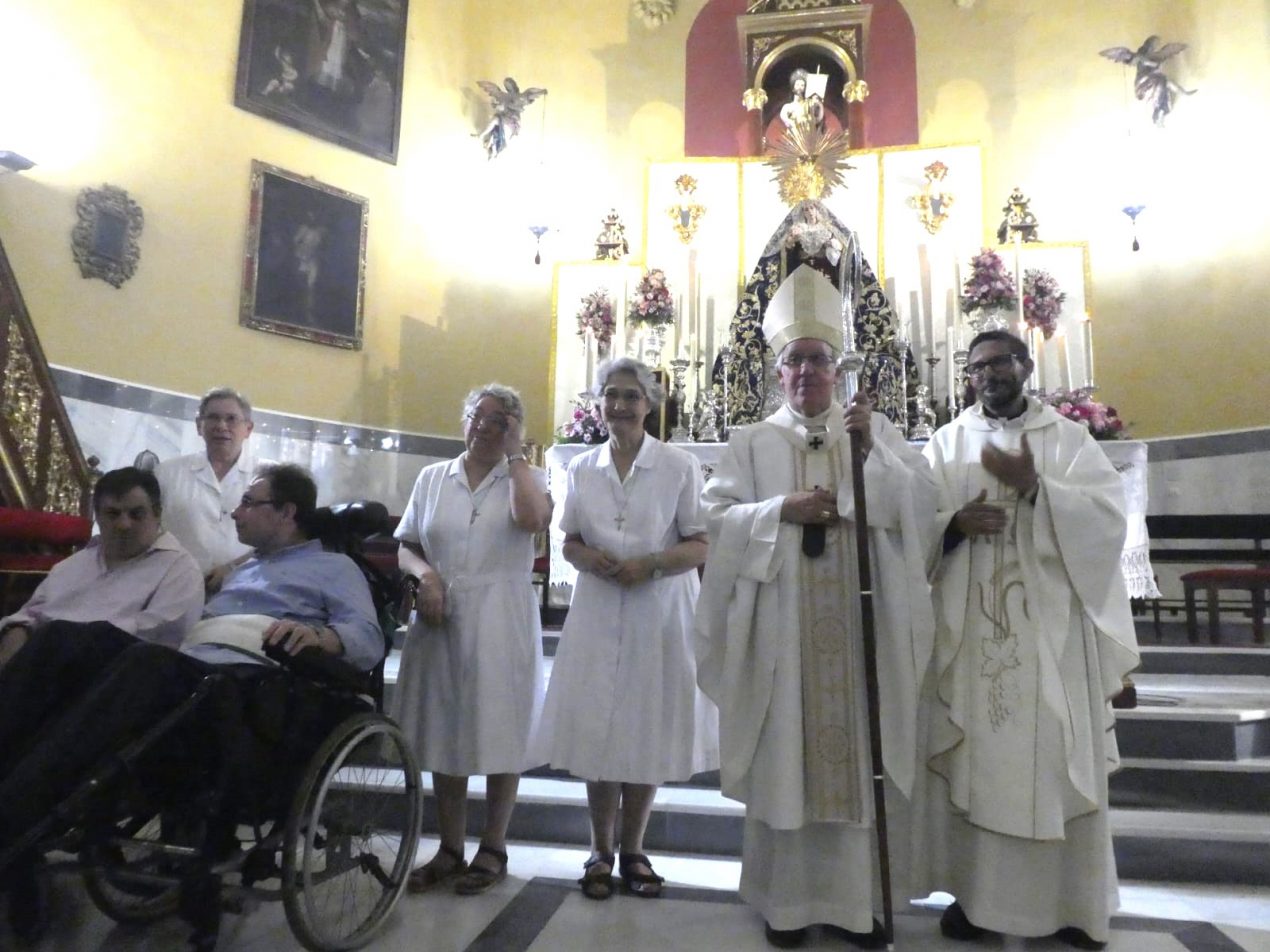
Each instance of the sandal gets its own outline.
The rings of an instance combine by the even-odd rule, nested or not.
[[[625,891],[643,898],[655,898],[661,895],[664,879],[655,873],[647,856],[641,853],[620,853],[620,875]],[[637,872],[632,868],[637,865],[642,865],[648,868],[648,873]]]
[[[584,864],[584,875],[578,881],[583,893],[587,898],[595,900],[605,900],[611,897],[614,891],[612,872],[615,860],[613,854],[593,854]],[[607,870],[600,870],[600,866],[607,866]]]
[[[506,877],[507,873],[508,856],[505,851],[481,845],[465,872],[456,879],[454,885],[454,892],[459,895],[478,895],[488,890]],[[498,867],[491,869],[475,865],[475,861],[483,853],[498,860]]]
[[[415,869],[408,875],[406,888],[409,893],[416,894],[427,892],[446,882],[463,874],[468,868],[462,854],[452,848],[442,844],[434,857],[425,864]],[[453,861],[451,865],[442,867],[439,861],[442,856],[450,857]]]

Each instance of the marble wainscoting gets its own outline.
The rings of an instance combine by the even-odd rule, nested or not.
[[[1270,427],[1203,435],[1147,440],[1148,456],[1149,515],[1270,513]]]
[[[317,482],[321,505],[364,498],[382,501],[395,516],[402,512],[421,467],[453,458],[463,451],[463,440],[366,427],[279,413],[258,407],[253,408],[255,427],[249,443],[257,458],[298,463],[312,470]],[[55,366],[52,373],[85,456],[98,456],[101,471],[132,464],[147,449],[161,460],[204,450],[193,423],[200,397],[164,391]]]

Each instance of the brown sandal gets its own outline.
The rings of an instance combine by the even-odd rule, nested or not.
[[[612,874],[615,863],[613,853],[607,854],[595,854],[584,862],[584,875],[578,881],[583,893],[587,898],[595,900],[605,900],[611,897],[614,891],[614,887]],[[608,870],[600,870],[600,866],[607,866]]]
[[[507,873],[508,856],[505,851],[481,845],[474,857],[473,861],[454,882],[454,892],[459,895],[478,895],[488,890],[506,877]],[[482,853],[499,860],[499,865],[493,869],[476,866],[475,861]]]
[[[415,869],[408,875],[406,888],[409,893],[416,894],[427,892],[463,874],[468,867],[462,854],[448,846],[442,844],[432,859]],[[439,859],[443,856],[450,857],[454,862],[448,866],[440,869]]]

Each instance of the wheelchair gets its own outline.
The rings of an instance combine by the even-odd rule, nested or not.
[[[306,949],[323,952],[361,948],[373,938],[399,900],[414,862],[422,815],[420,773],[407,741],[393,721],[382,713],[382,663],[367,675],[317,651],[271,655],[289,669],[289,677],[274,676],[270,683],[290,715],[292,700],[304,726],[280,728],[271,745],[248,736],[252,696],[230,669],[207,675],[188,699],[111,757],[23,841],[78,852],[87,894],[102,913],[123,924],[142,924],[178,914],[193,927],[189,945],[197,952],[213,952],[223,912],[243,913],[260,901],[281,900],[293,935]],[[385,610],[395,583],[354,553],[349,553],[367,575],[378,607]],[[191,767],[172,755],[212,733],[220,750]],[[360,531],[367,523],[364,509],[336,519]],[[332,722],[335,726],[305,749],[305,731]]]

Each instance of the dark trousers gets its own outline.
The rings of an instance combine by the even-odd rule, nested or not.
[[[189,698],[204,678],[218,670],[226,675],[208,703],[159,740],[147,754],[143,777],[176,777],[187,784],[208,773],[197,768],[222,765],[260,789],[281,785],[284,797],[319,742],[339,722],[361,706],[352,700],[333,699],[328,693],[277,668],[253,664],[214,666],[164,647],[132,639],[92,673],[81,673],[80,693],[54,714],[45,707],[46,720],[0,778],[0,848],[12,842],[75,790],[100,765]],[[0,701],[0,719],[11,706],[16,712],[22,695],[39,699],[39,691],[29,683],[39,676],[30,670],[23,678],[14,677],[15,697]],[[80,672],[91,649],[81,646],[65,653],[81,659],[75,670]],[[24,727],[36,727],[34,716],[24,714]],[[97,656],[109,653],[98,645]],[[33,646],[30,642],[14,660]],[[14,742],[2,750],[17,749]],[[3,734],[13,733],[6,724]]]
[[[12,768],[28,749],[36,743],[41,731],[56,715],[82,694],[110,662],[130,646],[139,643],[137,638],[106,622],[50,621],[32,631],[26,644],[0,673],[0,779],[6,778]]]

